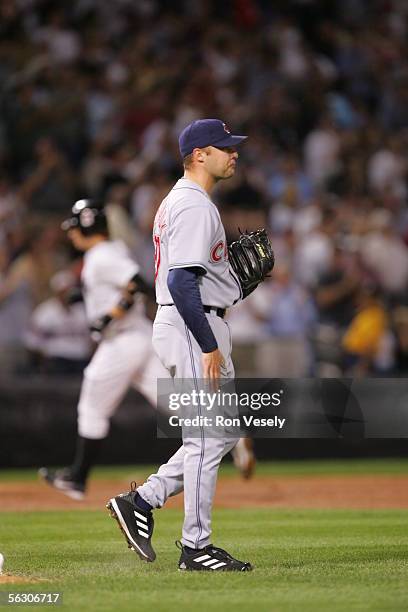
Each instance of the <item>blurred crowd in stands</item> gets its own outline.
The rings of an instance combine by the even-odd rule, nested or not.
[[[12,361],[13,352],[25,348],[33,358],[29,367],[47,367],[60,372],[81,369],[92,351],[77,290],[81,259],[68,246],[59,225],[76,199],[91,196],[107,203],[112,236],[124,240],[137,258],[147,279],[153,279],[152,220],[160,201],[182,172],[177,143],[179,131],[196,117],[218,117],[249,139],[241,149],[237,176],[218,187],[215,194],[230,241],[238,235],[238,228],[253,229],[266,226],[272,237],[277,262],[273,277],[230,313],[238,371],[267,376],[404,376],[408,370],[408,3],[403,0],[173,0],[1,0],[0,15],[0,365]]]

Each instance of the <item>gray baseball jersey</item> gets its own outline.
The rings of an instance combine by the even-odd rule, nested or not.
[[[171,304],[173,300],[167,286],[168,271],[175,268],[198,267],[203,268],[204,274],[199,279],[202,304],[225,308],[230,307],[241,298],[240,284],[228,261],[228,252],[225,233],[218,210],[205,191],[197,184],[185,178],[181,178],[163,201],[155,217],[153,236],[155,247],[155,266],[156,294],[158,305]]]

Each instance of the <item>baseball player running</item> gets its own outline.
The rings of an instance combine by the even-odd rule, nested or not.
[[[247,137],[233,135],[222,121],[215,119],[196,120],[185,128],[178,139],[185,172],[161,204],[155,218],[153,234],[155,248],[157,313],[153,328],[153,345],[163,365],[175,379],[206,379],[213,385],[221,377],[233,378],[234,370],[231,355],[231,338],[228,326],[224,319],[225,311],[242,297],[242,289],[238,278],[229,264],[225,232],[217,208],[210,198],[210,193],[219,180],[228,179],[234,175],[238,154],[236,147]],[[142,485],[109,500],[107,506],[123,532],[129,546],[145,561],[154,561],[156,556],[151,543],[154,524],[152,510],[163,506],[168,498],[184,491],[185,514],[181,542],[176,543],[181,551],[179,570],[248,571],[252,569],[250,563],[237,560],[224,550],[211,544],[211,510],[220,460],[238,443],[236,439],[204,438],[184,438],[182,447]]]
[[[90,470],[95,463],[102,443],[109,433],[110,420],[130,386],[136,387],[154,407],[157,402],[156,396],[157,378],[169,376],[152,348],[152,324],[144,314],[142,301],[137,298],[137,293],[146,293],[149,289],[139,274],[139,268],[122,242],[109,240],[107,219],[104,210],[91,200],[79,200],[73,205],[71,217],[63,223],[63,228],[67,231],[69,239],[78,250],[85,252],[81,277],[86,311],[92,335],[100,343],[85,371],[78,406],[78,435],[74,460],[71,467],[55,471],[42,467],[38,473],[49,484],[77,501],[83,499]]]

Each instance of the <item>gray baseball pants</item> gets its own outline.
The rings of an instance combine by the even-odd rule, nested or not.
[[[155,508],[161,508],[168,498],[177,494],[184,490],[184,508],[185,514],[182,535],[182,543],[192,548],[202,548],[210,544],[211,528],[211,513],[219,465],[222,459],[237,443],[238,438],[221,438],[200,436],[196,438],[183,438],[183,444],[167,463],[162,465],[156,474],[151,475],[143,485],[137,489],[142,498]],[[202,352],[198,344],[186,326],[175,306],[163,306],[158,309],[153,329],[153,345],[162,363],[173,378],[202,379]],[[223,377],[234,378],[234,370],[231,358],[231,338],[228,324],[214,312],[206,315],[225,361],[225,369],[222,373]]]

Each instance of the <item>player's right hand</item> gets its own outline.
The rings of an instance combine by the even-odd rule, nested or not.
[[[203,378],[208,381],[213,391],[216,391],[219,387],[219,380],[221,376],[221,368],[225,368],[225,361],[223,355],[218,348],[210,353],[202,353],[203,374]]]

